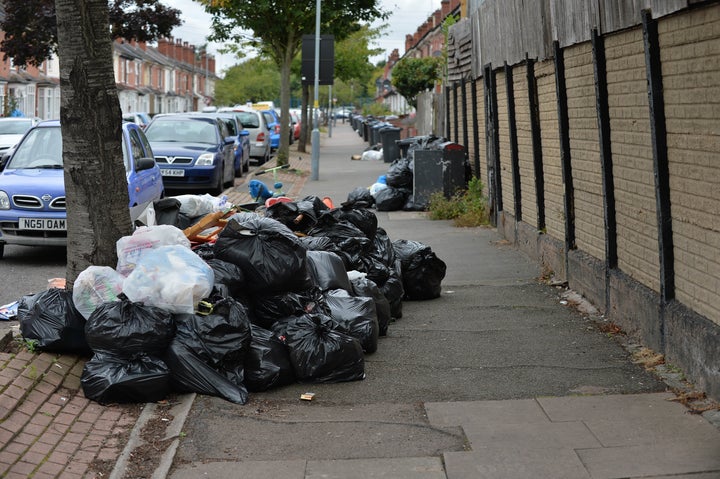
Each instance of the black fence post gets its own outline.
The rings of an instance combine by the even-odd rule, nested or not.
[[[645,50],[645,58],[647,79],[653,161],[655,183],[660,269],[660,291],[662,305],[675,298],[673,236],[670,195],[669,172],[669,164],[667,148],[667,135],[665,118],[660,51],[657,22],[653,20],[649,10],[642,10],[643,37]]]

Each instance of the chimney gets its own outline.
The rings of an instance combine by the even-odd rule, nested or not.
[[[442,0],[441,3],[441,13],[443,21],[446,17],[447,17],[451,10],[450,1],[451,0]]]
[[[435,28],[439,27],[442,23],[443,19],[441,10],[439,9],[434,12],[433,17],[433,27]]]
[[[158,41],[158,49],[159,53],[165,56],[170,57],[172,56],[172,38],[163,38]]]
[[[215,66],[216,62],[214,56],[209,56],[209,64],[208,68],[210,76],[215,74]]]
[[[147,49],[147,45],[146,42],[142,41],[141,41],[139,42],[138,43],[138,47],[144,51],[148,50]]]
[[[413,44],[413,36],[409,34],[406,34],[405,43],[405,50],[406,52],[412,48]]]

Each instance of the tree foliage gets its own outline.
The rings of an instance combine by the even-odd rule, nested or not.
[[[257,57],[246,60],[242,63],[229,68],[226,72],[224,78],[215,83],[215,95],[216,103],[220,105],[228,105],[243,104],[249,101],[254,102],[277,98],[280,90],[280,75],[274,63],[266,58]]]
[[[393,68],[391,82],[396,89],[408,102],[412,107],[417,107],[417,95],[434,87],[435,84],[440,78],[441,59],[436,57],[425,57],[423,58],[402,58]]]
[[[314,34],[316,19],[316,2],[311,0],[257,0],[250,2],[243,0],[199,0],[212,18],[212,31],[210,40],[224,42],[228,41],[240,43],[256,49],[273,60],[280,70],[281,80],[281,120],[284,126],[281,130],[281,140],[278,156],[279,165],[287,162],[289,146],[289,112],[291,63],[299,52],[302,44],[302,36],[306,34]],[[384,18],[388,15],[378,6],[378,0],[326,0],[321,6],[321,33],[334,35],[337,42],[360,28],[361,23],[370,22],[378,18]],[[252,36],[247,35],[247,31],[252,31]]]
[[[58,27],[56,17],[55,0],[4,0],[5,18],[0,23],[0,28],[6,35],[0,43],[0,49],[4,54],[4,59],[11,58],[16,65],[30,64],[38,66],[58,51]],[[179,10],[165,5],[158,0],[113,0],[108,4],[110,33],[112,38],[123,38],[141,41],[152,41],[163,36],[170,36],[173,28],[182,24]]]

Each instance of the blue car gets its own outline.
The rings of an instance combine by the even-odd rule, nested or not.
[[[271,109],[266,110],[261,110],[261,113],[265,116],[267,125],[270,129],[270,142],[271,150],[274,151],[278,149],[280,145],[280,138],[281,124],[280,119],[275,110]]]
[[[234,169],[236,177],[242,177],[242,172],[249,172],[250,158],[250,132],[245,128],[241,121],[241,114],[238,112],[229,112],[217,112],[209,113],[209,115],[217,116],[225,122],[228,128],[229,134],[235,138],[233,150],[234,154]]]
[[[207,114],[180,113],[156,115],[145,129],[145,133],[151,145],[160,168],[166,190],[191,190],[195,192],[202,192],[217,196],[223,192],[225,187],[234,184],[235,172],[234,148],[236,137],[232,136],[225,123],[213,113]]]
[[[39,123],[26,133],[11,156],[0,161],[0,259],[3,255],[5,244],[32,246],[63,246],[67,245],[66,205],[63,168],[61,127],[58,119]],[[133,222],[148,205],[164,196],[164,189],[159,167],[155,162],[152,150],[140,127],[133,123],[124,122],[122,128],[122,148],[128,186],[131,216]]]

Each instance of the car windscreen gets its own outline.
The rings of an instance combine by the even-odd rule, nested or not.
[[[22,135],[32,126],[32,122],[29,118],[28,120],[22,120],[0,121],[0,135],[6,134],[11,135]]]
[[[171,142],[218,144],[217,128],[214,124],[206,121],[190,119],[157,119],[149,125],[145,131],[145,135],[150,142]]]
[[[62,169],[63,162],[62,155],[62,139],[59,125],[58,127],[50,127],[36,128],[30,131],[19,145],[11,158],[7,167],[10,169],[26,169],[39,168]]]
[[[250,112],[239,112],[238,114],[241,124],[246,128],[259,128],[260,126],[258,115]]]

